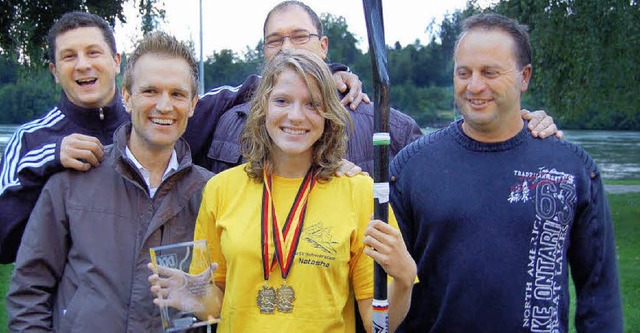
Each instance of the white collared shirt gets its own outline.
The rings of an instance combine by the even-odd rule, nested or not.
[[[125,152],[126,156],[132,161],[142,175],[149,190],[150,197],[153,198],[157,190],[158,187],[152,188],[150,182],[150,172],[140,164],[128,147],[129,146],[125,146]],[[177,158],[177,154],[174,148],[172,152],[169,163],[162,177],[161,182],[165,180],[171,171],[178,169],[179,165]]]

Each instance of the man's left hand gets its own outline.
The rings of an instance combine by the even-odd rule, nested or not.
[[[340,71],[333,74],[334,79],[336,83],[338,90],[342,93],[348,92],[341,101],[342,105],[349,106],[351,110],[355,110],[360,103],[361,102],[370,103],[370,100],[367,94],[362,92],[362,83],[359,79],[357,75],[344,71]]]
[[[522,118],[529,121],[528,127],[533,137],[538,137],[543,139],[550,136],[555,134],[558,139],[563,139],[564,135],[563,131],[559,130],[554,122],[553,117],[547,115],[544,110],[540,110],[532,112],[525,109],[521,109]]]

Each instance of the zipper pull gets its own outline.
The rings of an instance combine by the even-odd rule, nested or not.
[[[100,120],[104,120],[104,113],[103,108],[99,108],[99,116]]]

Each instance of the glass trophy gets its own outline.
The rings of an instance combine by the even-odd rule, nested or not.
[[[204,296],[212,292],[213,284],[213,277],[211,271],[211,264],[206,239],[192,242],[187,242],[150,248],[151,261],[155,272],[163,282],[163,291],[158,297],[164,303],[159,306],[163,328],[165,332],[173,332],[211,324],[218,322],[219,318],[210,317],[204,320],[198,318],[196,314],[204,311],[203,300]]]

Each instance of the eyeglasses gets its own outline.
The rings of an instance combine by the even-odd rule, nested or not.
[[[309,33],[308,31],[301,31],[293,34],[294,35],[280,36],[275,35],[268,37],[265,41],[265,46],[269,48],[273,48],[280,47],[284,44],[284,39],[289,38],[292,43],[296,45],[303,45],[309,42],[309,41],[312,36],[320,38],[318,34]]]

